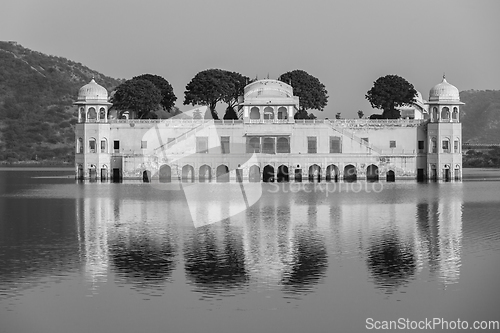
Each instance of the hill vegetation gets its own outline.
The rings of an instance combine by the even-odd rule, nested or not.
[[[76,121],[76,112],[72,105],[77,95],[79,88],[90,81],[93,77],[109,91],[118,85],[121,81],[106,76],[83,65],[61,57],[50,56],[27,49],[14,42],[0,42],[0,162],[34,161],[57,162],[72,162],[74,158],[74,128]]]
[[[465,103],[462,109],[461,117],[463,132],[463,142],[491,144],[500,144],[500,91],[496,90],[487,90],[485,91],[471,90],[460,92],[461,101]]]

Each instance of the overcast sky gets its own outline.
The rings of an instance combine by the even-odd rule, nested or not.
[[[400,75],[414,85],[427,100],[430,88],[441,81],[444,71],[448,81],[462,90],[473,89],[500,89],[500,1],[372,0],[361,1],[271,0],[240,1],[236,0],[140,0],[89,0],[83,1],[61,0],[8,0],[2,3],[0,14],[0,40],[15,40],[26,48],[52,55],[61,56],[83,64],[106,75],[117,78],[127,78],[146,73],[156,74],[164,77],[173,85],[179,107],[183,110],[190,109],[183,106],[185,86],[197,72],[210,68],[220,68],[238,72],[252,78],[276,78],[282,73],[296,69],[303,69],[320,80],[328,90],[329,100],[324,112],[314,112],[319,117],[333,117],[339,111],[344,118],[355,117],[357,110],[363,110],[368,116],[373,111],[364,97],[377,78],[389,74]]]

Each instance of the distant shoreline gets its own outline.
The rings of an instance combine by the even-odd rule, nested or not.
[[[0,164],[0,168],[74,168],[74,163],[54,162],[26,162],[22,161],[16,162],[9,162],[1,161]]]

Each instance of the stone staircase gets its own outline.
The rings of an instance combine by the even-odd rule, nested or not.
[[[366,147],[369,153],[373,154],[374,153],[377,155],[382,155],[382,150],[359,137],[355,135],[352,131],[350,131],[343,127],[339,126],[334,122],[330,121],[328,121],[330,125],[335,131],[339,133],[344,137],[348,138],[358,143],[362,146]]]

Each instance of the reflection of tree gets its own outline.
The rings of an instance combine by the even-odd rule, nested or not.
[[[325,275],[328,263],[328,257],[325,245],[319,234],[316,231],[306,230],[302,232],[297,231],[298,234],[294,246],[294,259],[290,266],[289,271],[285,273],[282,281],[285,291],[292,292],[303,292],[311,289],[312,285],[318,283],[321,278]]]
[[[412,246],[406,244],[402,244],[395,234],[386,234],[382,239],[373,242],[368,251],[367,265],[370,270],[376,284],[390,292],[407,283],[411,277],[415,274],[416,268],[416,262]]]
[[[243,246],[241,242],[233,235],[229,226],[225,226],[223,239],[219,239],[211,228],[211,226],[195,229],[191,240],[186,243],[184,248],[185,266],[185,270],[188,277],[195,285],[211,293],[222,292],[232,288],[238,288],[245,284],[248,280],[248,276],[245,267],[244,261]]]
[[[167,280],[175,267],[175,262],[176,246],[167,240],[163,243],[155,242],[146,238],[126,240],[119,241],[109,247],[109,251],[115,267],[121,273],[129,280],[139,285],[146,285],[150,282],[155,283]]]

